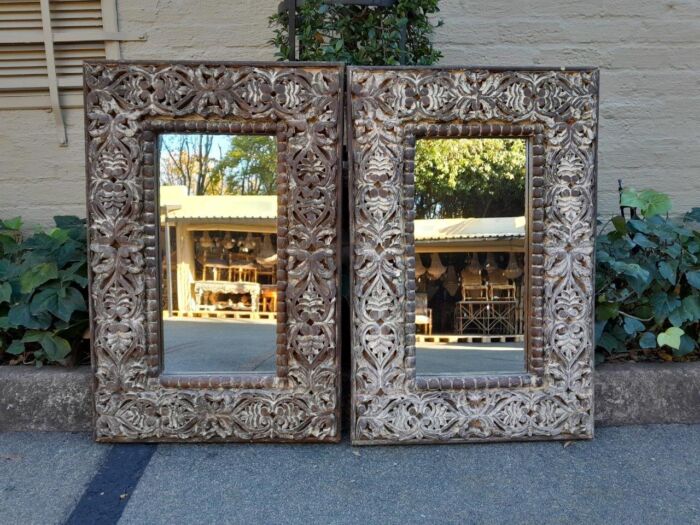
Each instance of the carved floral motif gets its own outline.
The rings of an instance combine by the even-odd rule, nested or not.
[[[85,96],[91,289],[96,437],[99,441],[278,440],[332,441],[339,439],[338,418],[337,289],[339,144],[341,68],[334,65],[318,65],[158,64],[93,62],[85,65]],[[281,210],[285,212],[279,219],[279,241],[286,279],[283,309],[286,324],[278,339],[284,344],[277,378],[194,378],[164,381],[160,374],[156,235],[157,225],[154,135],[148,124],[154,119],[187,120],[196,130],[219,129],[217,122],[235,123],[243,134],[248,125],[265,125],[286,135],[280,165]],[[209,386],[192,387],[201,382]]]
[[[592,437],[593,429],[592,357],[593,353],[593,255],[596,161],[598,72],[594,70],[561,71],[457,69],[391,69],[351,67],[349,71],[353,183],[352,254],[353,295],[352,344],[354,393],[352,437],[356,443],[464,441]],[[513,378],[511,385],[471,388],[432,387],[430,378],[415,378],[415,311],[414,252],[412,245],[413,197],[412,155],[407,155],[413,127],[441,125],[445,136],[454,136],[461,125],[479,125],[492,137],[495,130],[508,137],[516,126],[541,127],[543,167],[533,166],[530,203],[539,205],[528,224],[531,236],[529,286],[538,292],[530,308],[529,337],[542,343],[543,355],[530,360],[531,372],[536,361],[543,361],[541,382]]]

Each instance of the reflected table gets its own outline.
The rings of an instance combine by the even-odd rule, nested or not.
[[[518,311],[518,302],[514,300],[470,300],[458,302],[455,309],[456,327],[459,334],[471,333],[488,335],[493,334],[519,334]]]
[[[197,281],[194,284],[197,307],[199,309],[203,308],[202,300],[205,294],[217,293],[215,294],[249,294],[251,298],[251,311],[257,312],[261,290],[261,286],[258,282],[236,281]]]

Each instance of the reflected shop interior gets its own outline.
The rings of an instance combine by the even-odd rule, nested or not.
[[[159,137],[159,181],[161,277],[164,372],[172,374],[275,373],[277,320],[277,144],[273,136],[249,135],[164,134]],[[504,374],[525,372],[524,334],[527,148],[523,139],[419,139],[416,144],[415,169],[416,317],[416,374]]]
[[[275,373],[277,305],[277,143],[273,136],[246,135],[163,134],[159,141],[159,182],[162,321],[164,371],[168,374]]]
[[[527,173],[526,141],[519,139],[419,139],[416,145],[415,171],[416,315],[416,373],[431,375],[465,375],[521,373],[525,371],[524,338],[524,277],[526,230],[525,197]]]

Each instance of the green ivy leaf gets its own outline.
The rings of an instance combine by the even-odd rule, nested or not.
[[[687,280],[690,285],[697,289],[700,289],[700,270],[692,270],[694,271],[690,271],[685,274]]]
[[[628,232],[627,224],[625,218],[621,216],[616,216],[612,218],[612,223],[616,231],[621,234],[627,234]]]
[[[700,207],[693,207],[690,211],[685,214],[685,220],[688,221],[700,222]]]
[[[671,202],[669,196],[665,194],[651,190],[644,190],[639,194],[644,203],[644,205],[641,210],[643,215],[646,217],[665,214],[671,210]]]
[[[35,330],[29,330],[21,340],[22,344],[29,343],[38,343],[46,356],[50,361],[58,362],[63,360],[70,354],[71,350],[70,343],[65,339],[50,332]]]
[[[688,314],[682,304],[667,316],[669,321],[673,326],[682,326],[688,318]]]
[[[30,305],[30,312],[35,315],[45,312],[50,312],[58,307],[58,296],[56,287],[48,287],[36,293],[32,298]]]
[[[31,293],[40,285],[52,279],[57,278],[58,274],[56,263],[49,262],[36,265],[24,272],[20,277],[21,293]]]
[[[82,219],[76,216],[66,215],[64,216],[54,216],[53,218],[54,222],[58,228],[66,229],[73,228],[85,228],[85,219]]]
[[[618,316],[619,312],[619,303],[612,303],[604,302],[600,303],[596,306],[596,319],[603,321],[608,320]]]
[[[649,249],[653,249],[657,247],[657,244],[649,240],[647,236],[641,233],[634,234],[633,241],[634,243],[642,248]]]
[[[12,230],[16,231],[21,229],[23,223],[20,217],[16,217],[11,219],[0,221],[0,223],[5,229]]]
[[[669,283],[674,284],[676,283],[676,268],[669,263],[665,261],[661,261],[658,265],[658,269],[661,276],[665,278]]]
[[[618,353],[624,351],[625,347],[624,342],[620,340],[610,333],[608,332],[604,332],[601,337],[599,343],[598,341],[598,346],[603,348],[611,353]]]
[[[0,283],[0,303],[5,302],[9,303],[11,300],[12,291],[12,287],[9,283],[5,282],[6,283]]]
[[[674,295],[669,294],[665,292],[657,292],[650,297],[650,298],[654,315],[657,321],[663,321],[677,308],[681,305],[680,299]]]
[[[673,354],[677,356],[683,356],[688,354],[695,350],[695,343],[692,338],[685,334],[681,336],[679,348],[678,349],[674,349]]]
[[[31,315],[29,304],[21,303],[11,307],[8,313],[8,320],[10,324],[18,328],[39,329],[44,329],[49,327],[51,323],[51,317],[49,313],[43,312],[35,316]]]
[[[71,287],[65,289],[65,296],[58,301],[57,309],[51,311],[55,316],[64,321],[69,321],[74,311],[86,311],[86,304],[83,296],[79,291]]]
[[[676,350],[680,349],[681,341],[681,337],[685,334],[684,330],[678,327],[670,327],[665,331],[657,335],[657,341],[659,346],[668,346]]]
[[[633,229],[639,232],[644,233],[649,233],[650,231],[649,227],[645,221],[644,220],[636,219],[630,219],[629,221],[629,225],[633,227]]]
[[[25,344],[20,341],[14,340],[5,351],[9,354],[14,355],[19,355],[25,352]]]
[[[645,328],[643,323],[637,319],[628,316],[624,316],[623,327],[626,333],[630,335],[634,335],[641,331]]]
[[[612,269],[617,273],[626,276],[632,289],[640,295],[647,289],[652,280],[651,273],[636,263],[627,263],[623,261],[618,261],[611,263]]]
[[[651,349],[656,348],[657,344],[656,337],[652,332],[644,332],[639,339],[639,344],[642,349]]]
[[[64,338],[51,334],[47,334],[40,343],[50,361],[62,361],[70,354],[71,350],[69,342]]]
[[[595,321],[595,340],[597,343],[600,339],[604,331],[607,321],[605,320],[599,320]]]
[[[688,316],[687,320],[693,322],[700,321],[700,296],[696,295],[692,295],[683,298],[682,303],[683,308]]]
[[[620,201],[621,205],[639,209],[642,215],[648,218],[654,216],[664,214],[671,210],[671,202],[668,195],[652,190],[643,190],[638,192],[631,188],[626,188],[622,190]]]

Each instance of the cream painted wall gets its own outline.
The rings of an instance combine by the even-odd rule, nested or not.
[[[585,65],[601,67],[601,89],[599,171],[599,210],[606,215],[616,208],[616,180],[622,177],[627,185],[656,188],[671,194],[678,212],[700,204],[700,11],[700,0],[594,0],[587,2],[568,0],[491,0],[487,3],[471,0],[443,0],[441,17],[445,22],[436,35],[436,45],[444,52],[443,64],[498,65]],[[279,0],[246,0],[228,3],[221,0],[118,0],[120,29],[147,34],[147,41],[122,43],[122,56],[126,59],[274,60],[274,51],[266,42],[272,36],[266,18],[275,10]],[[23,215],[29,223],[50,223],[52,214],[85,214],[82,111],[66,110],[69,144],[65,149],[57,146],[51,113],[36,110],[0,111],[0,217]]]

